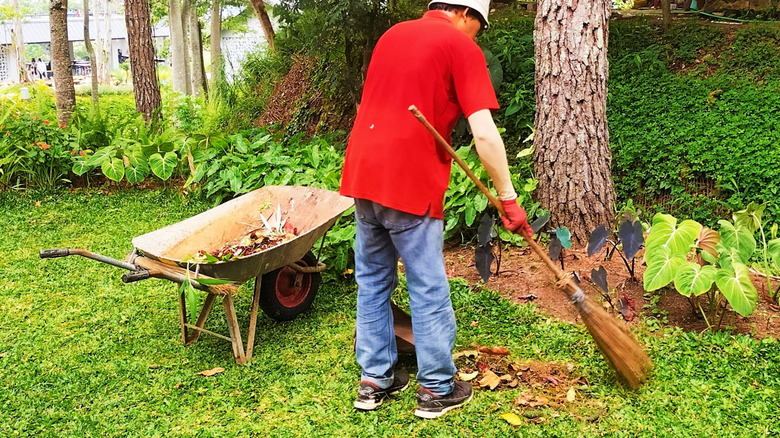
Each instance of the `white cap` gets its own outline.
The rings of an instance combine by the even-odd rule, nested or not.
[[[433,3],[443,3],[447,4],[452,5],[464,6],[472,9],[482,16],[486,25],[488,22],[488,18],[489,6],[490,0],[433,0],[429,2],[429,6]]]

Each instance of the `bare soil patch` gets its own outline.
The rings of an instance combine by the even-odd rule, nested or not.
[[[582,289],[591,300],[611,309],[589,277],[591,270],[603,265],[608,274],[608,284],[614,300],[623,294],[634,303],[634,313],[641,316],[656,318],[669,326],[676,326],[688,331],[701,332],[707,328],[707,324],[700,314],[694,312],[688,300],[671,287],[645,294],[642,283],[642,275],[645,269],[641,262],[644,250],[640,250],[636,258],[636,279],[631,279],[624,263],[617,254],[609,260],[604,260],[606,248],[589,258],[584,249],[563,250],[564,272],[575,272],[581,280]],[[542,260],[527,247],[507,247],[502,253],[499,274],[493,276],[484,284],[488,289],[495,290],[514,303],[532,302],[547,314],[567,322],[580,323],[576,310],[568,301],[564,293],[556,287],[556,278],[547,268]],[[771,302],[767,292],[764,278],[754,274],[753,281],[759,293],[758,305],[754,313],[746,319],[731,311],[726,314],[722,326],[734,333],[747,334],[759,339],[767,337],[777,337],[780,332],[780,308]],[[481,281],[474,263],[474,247],[470,245],[453,245],[445,248],[444,254],[448,278],[460,277],[475,285]],[[625,324],[637,325],[642,318],[635,318]],[[492,267],[495,274],[496,261]]]

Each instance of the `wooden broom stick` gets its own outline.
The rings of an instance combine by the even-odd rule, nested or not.
[[[616,372],[620,381],[633,389],[637,389],[647,378],[652,367],[652,363],[644,350],[624,326],[601,307],[591,303],[584,294],[581,288],[552,261],[547,254],[533,238],[522,234],[528,244],[554,274],[559,281],[558,285],[566,294],[577,309],[586,327],[596,343],[603,356]],[[434,137],[439,145],[446,150],[501,214],[506,214],[500,202],[476,176],[467,165],[456,153],[452,147],[427,120],[414,104],[408,109],[428,130]]]

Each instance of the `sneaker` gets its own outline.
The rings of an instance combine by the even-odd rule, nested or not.
[[[374,410],[380,406],[389,395],[395,395],[408,387],[410,379],[409,375],[406,371],[400,370],[395,371],[394,379],[390,387],[383,389],[368,381],[361,381],[358,392],[358,396],[354,403],[354,407],[360,410],[367,411]]]
[[[414,411],[416,416],[427,419],[432,419],[440,416],[451,410],[461,406],[471,400],[473,394],[471,384],[463,381],[456,381],[452,391],[449,395],[440,396],[433,394],[430,390],[423,388],[418,389],[417,402],[417,409]]]

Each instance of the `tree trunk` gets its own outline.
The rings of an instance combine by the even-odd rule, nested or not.
[[[272,24],[268,15],[265,8],[265,4],[263,0],[250,0],[252,6],[257,16],[260,21],[261,26],[269,47],[269,50],[274,51],[274,41],[275,33],[273,29]]]
[[[12,50],[13,50],[17,58],[18,80],[19,83],[24,83],[32,81],[26,65],[26,57],[22,26],[22,15],[19,7],[18,0],[13,0],[12,4],[13,14]]]
[[[591,231],[601,224],[611,225],[614,215],[615,193],[611,176],[611,155],[606,114],[608,63],[607,59],[608,21],[611,4],[610,0],[581,1],[573,0],[539,0],[534,33],[536,68],[535,77],[536,99],[534,168],[539,180],[538,199],[542,207],[550,210],[553,226],[567,226],[571,232],[573,241],[580,245],[585,245]]]
[[[200,22],[198,20],[197,25],[197,38],[199,42],[199,57],[200,73],[200,77],[201,87],[205,93],[208,93],[208,88],[207,77],[205,67],[204,53],[203,46],[202,27]]]
[[[111,0],[105,0],[105,17],[103,41],[103,47],[104,51],[101,55],[103,59],[103,66],[101,72],[101,83],[108,85],[111,85],[111,69],[113,53],[112,49],[111,26],[112,11],[111,4]]]
[[[661,0],[662,18],[662,26],[664,31],[669,30],[671,23],[671,13],[670,0]]]
[[[84,41],[86,49],[87,49],[90,61],[91,79],[91,90],[93,107],[97,112],[99,109],[98,80],[97,63],[95,57],[95,51],[90,38],[89,27],[89,0],[84,0],[83,12],[84,28]]]
[[[185,94],[188,95],[192,94],[193,89],[192,84],[192,75],[190,49],[190,22],[189,17],[192,5],[190,0],[183,0],[182,3],[181,16],[184,53],[184,66],[186,81],[186,87]]]
[[[55,97],[59,123],[66,126],[69,122],[75,105],[75,92],[69,46],[67,22],[67,13],[68,5],[67,0],[49,0],[49,15],[51,35],[50,51],[54,76]]]
[[[220,0],[212,0],[211,4],[210,19],[210,52],[211,64],[210,68],[211,74],[211,83],[212,89],[221,79],[221,65],[222,61],[221,56],[221,15]]]
[[[128,36],[129,58],[132,74],[134,94],[136,105],[136,110],[143,115],[146,121],[152,123],[158,119],[161,102],[161,96],[156,74],[155,58],[150,17],[150,12],[148,0],[125,0],[125,17]]]
[[[172,65],[172,84],[175,91],[186,94],[188,78],[186,74],[185,59],[184,31],[182,26],[181,11],[179,0],[168,0],[169,9],[170,43],[170,49]]]
[[[200,25],[197,14],[197,9],[193,4],[188,15],[189,25],[190,45],[189,50],[191,62],[191,88],[194,95],[199,95],[203,87],[204,80],[203,75],[203,68],[202,45],[200,31]]]

